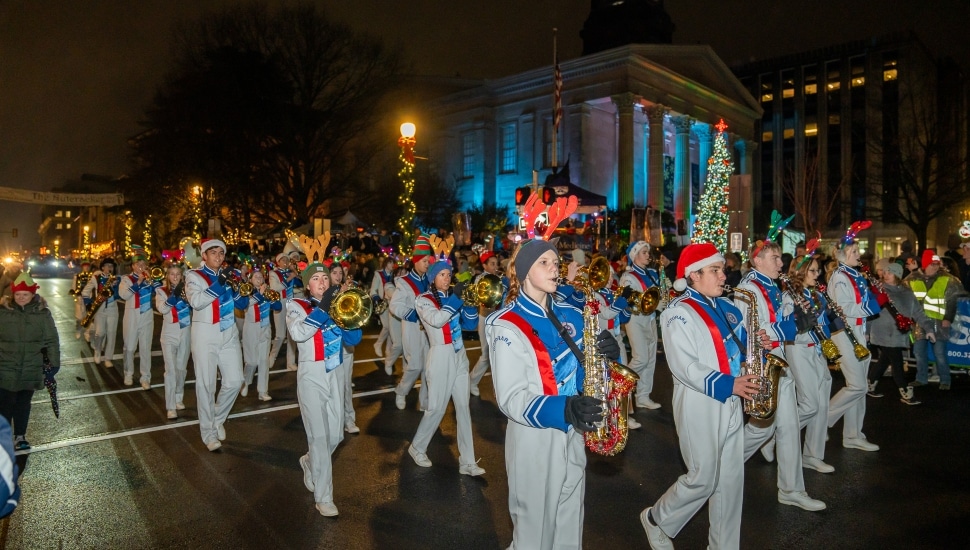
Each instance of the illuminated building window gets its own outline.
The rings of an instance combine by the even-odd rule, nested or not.
[[[772,80],[774,75],[770,73],[760,75],[761,85],[761,101],[764,103],[773,101],[774,98]]]
[[[893,81],[897,79],[897,69],[893,68],[894,69],[886,69],[883,73],[883,77],[884,81]]]
[[[67,223],[66,225],[66,229],[71,229],[71,223]]]
[[[812,122],[810,123],[806,123],[805,128],[805,136],[816,136],[818,132],[817,123]]]
[[[466,133],[461,136],[463,161],[462,162],[462,178],[471,178],[474,176],[475,162],[475,152],[476,148],[475,137],[473,133]]]
[[[71,217],[71,211],[69,210],[65,212],[65,216],[67,217]]]
[[[771,142],[773,138],[773,133],[770,131],[764,131],[762,135],[762,142]]]
[[[783,85],[782,96],[784,98],[794,98],[794,84],[792,79],[785,79],[782,84]],[[788,71],[789,73],[792,71]]]
[[[794,136],[794,129],[792,128],[785,128],[783,131],[783,139],[792,139]]]
[[[828,117],[828,121],[829,125],[839,125],[840,123],[840,114],[829,114]]]
[[[517,144],[516,127],[515,123],[510,123],[501,126],[500,136],[501,142],[501,173],[512,173],[516,171],[517,166]]]
[[[60,211],[60,210],[56,212],[55,217],[63,217],[63,211]]]
[[[851,81],[851,87],[855,87],[864,86],[865,84],[865,79],[864,75],[859,77],[853,77]]]
[[[769,93],[768,93],[761,95],[761,102],[765,103],[770,102],[773,100],[773,94]]]
[[[812,95],[817,94],[817,84],[815,83],[810,83],[812,84],[807,84],[805,85],[805,89],[804,91],[805,95]]]
[[[63,224],[60,223],[56,224],[56,229],[60,230],[61,228],[62,230],[62,225]]]
[[[834,82],[829,82],[827,85],[827,90],[832,91],[840,89],[840,82],[836,81]]]

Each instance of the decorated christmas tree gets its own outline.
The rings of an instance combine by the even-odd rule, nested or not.
[[[697,243],[709,242],[715,245],[722,254],[726,253],[727,245],[729,217],[728,208],[729,179],[733,171],[733,165],[727,147],[725,130],[727,126],[722,119],[715,127],[718,131],[714,141],[713,153],[708,162],[708,168],[704,190],[699,204],[698,215],[693,228],[692,242]]]

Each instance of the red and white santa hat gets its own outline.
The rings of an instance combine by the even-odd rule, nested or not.
[[[201,240],[201,253],[205,254],[204,253],[211,248],[217,247],[221,247],[224,252],[226,252],[227,248],[224,242],[218,239],[209,238]]]
[[[688,246],[681,252],[677,266],[677,278],[673,284],[674,289],[681,293],[687,289],[687,279],[692,272],[698,271],[709,265],[719,262],[724,262],[725,259],[714,245],[710,243],[696,243]]]

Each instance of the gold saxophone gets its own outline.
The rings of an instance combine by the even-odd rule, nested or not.
[[[755,418],[762,419],[770,419],[774,414],[777,408],[779,380],[783,369],[788,367],[788,362],[762,348],[758,333],[760,329],[757,301],[753,292],[741,288],[725,286],[725,293],[733,291],[736,299],[746,303],[748,307],[748,313],[746,326],[747,336],[747,350],[745,362],[742,366],[742,374],[756,374],[759,378],[760,389],[751,400],[744,400],[744,412]]]
[[[611,457],[619,453],[626,447],[628,435],[628,399],[639,377],[636,373],[626,367],[601,356],[598,352],[595,342],[600,331],[598,313],[599,304],[594,293],[606,286],[610,279],[610,269],[608,261],[603,256],[595,258],[590,266],[581,268],[585,272],[585,277],[579,275],[573,284],[585,293],[586,301],[582,314],[584,322],[583,339],[585,346],[583,357],[585,376],[583,383],[583,394],[603,401],[606,409],[603,419],[597,426],[596,430],[584,434],[586,448],[595,453]]]
[[[116,278],[113,274],[108,277],[105,283],[100,289],[96,290],[96,295],[93,301],[88,308],[86,315],[81,322],[81,326],[85,328],[89,327],[97,311],[100,307],[113,293],[112,287]]]
[[[871,355],[870,351],[858,341],[842,309],[827,293],[824,285],[819,284],[818,288],[826,300],[829,307],[841,321],[843,325],[843,329],[853,348],[854,354],[857,360],[862,361]]]

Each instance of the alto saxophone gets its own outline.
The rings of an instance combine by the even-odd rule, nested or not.
[[[781,275],[779,279],[784,290],[791,298],[796,305],[806,314],[810,315],[817,320],[811,331],[818,341],[822,352],[828,363],[838,367],[841,356],[837,346],[831,339],[826,337],[821,324],[817,321],[820,312],[814,301],[810,304],[805,298],[795,292],[789,277],[785,275]]]
[[[857,360],[862,361],[871,356],[869,350],[858,341],[842,309],[827,293],[824,285],[819,284],[818,288],[826,300],[829,308],[839,318],[843,325],[843,329],[853,348],[853,353]]]
[[[587,272],[587,277],[578,277],[574,283],[587,297],[582,313],[584,322],[583,339],[585,346],[583,357],[585,376],[583,383],[583,394],[603,401],[606,408],[603,420],[596,425],[596,430],[584,434],[586,447],[592,452],[607,456],[616,455],[625,448],[628,436],[628,403],[629,395],[634,388],[639,377],[636,373],[626,367],[601,356],[598,352],[595,342],[600,331],[598,314],[600,305],[594,294],[609,281],[609,265],[604,257],[597,257],[588,268],[581,268]]]
[[[83,328],[88,328],[93,320],[96,313],[100,307],[113,293],[113,285],[116,278],[115,275],[110,275],[102,287],[96,290],[97,295],[95,296],[94,300],[90,305],[85,316],[80,323]]]
[[[779,381],[783,369],[788,367],[788,362],[762,348],[758,333],[760,329],[757,302],[754,292],[736,287],[724,286],[725,293],[733,291],[735,298],[747,304],[748,312],[746,327],[747,337],[746,361],[742,366],[742,374],[754,374],[758,376],[760,388],[751,400],[744,400],[744,412],[755,418],[762,419],[770,419],[777,409]]]

